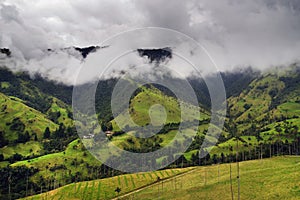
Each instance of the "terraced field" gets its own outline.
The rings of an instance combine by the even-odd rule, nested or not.
[[[184,168],[182,169],[170,169],[159,171],[143,173],[131,174],[122,175],[98,180],[90,181],[75,183],[70,184],[52,191],[31,197],[25,198],[26,199],[41,199],[45,198],[54,199],[110,199],[137,189],[143,187],[156,183],[158,181],[158,177],[162,180],[166,180],[171,177],[187,172],[194,168]],[[120,187],[120,191],[119,195],[115,190]]]

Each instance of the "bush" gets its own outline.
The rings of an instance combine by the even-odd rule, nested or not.
[[[251,108],[252,104],[244,104],[244,106],[243,106],[245,110],[247,110]]]
[[[52,167],[49,168],[50,171],[53,172],[60,169],[67,169],[65,165],[61,164],[62,165],[56,165]]]
[[[23,157],[21,154],[15,153],[14,155],[9,158],[9,162],[12,163],[17,162],[15,161],[20,161],[24,158]]]
[[[30,136],[27,130],[24,134],[19,132],[18,135],[18,139],[15,141],[18,143],[25,143],[29,141],[30,141]]]
[[[13,119],[13,120],[10,125],[11,125],[10,128],[10,130],[15,131],[24,132],[25,128],[25,127],[24,123],[19,119],[21,118],[17,118]]]

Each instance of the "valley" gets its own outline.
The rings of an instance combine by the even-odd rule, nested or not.
[[[91,126],[93,136],[79,140],[73,120],[71,101],[72,87],[46,80],[40,77],[32,78],[25,73],[13,73],[2,67],[0,71],[0,115],[2,119],[0,123],[1,151],[0,157],[1,189],[1,198],[10,197],[15,199],[42,193],[38,196],[28,197],[32,199],[48,198],[53,199],[81,199],[87,195],[92,199],[109,199],[126,194],[139,188],[145,188],[133,194],[135,198],[149,199],[158,194],[160,199],[168,199],[172,187],[176,187],[181,198],[191,198],[191,192],[200,198],[214,199],[214,195],[228,196],[228,166],[232,165],[232,176],[235,176],[235,161],[241,162],[242,184],[242,199],[260,199],[253,190],[246,190],[247,181],[253,183],[265,175],[255,177],[252,173],[261,171],[267,175],[271,173],[268,169],[278,170],[278,174],[271,180],[266,179],[265,183],[278,182],[278,177],[288,172],[287,179],[295,178],[300,147],[300,106],[299,67],[291,66],[284,71],[254,72],[250,70],[251,74],[239,72],[222,73],[228,95],[227,104],[227,114],[223,130],[214,127],[214,131],[222,133],[218,139],[207,136],[209,142],[217,144],[201,149],[201,145],[207,133],[210,121],[209,102],[205,85],[201,80],[190,80],[191,84],[198,93],[199,107],[177,99],[163,88],[153,85],[142,86],[130,100],[130,116],[135,123],[143,127],[154,121],[160,123],[164,116],[154,113],[152,118],[148,111],[155,105],[160,104],[165,108],[166,119],[159,133],[149,138],[136,138],[134,134],[143,134],[142,130],[127,124],[125,131],[117,125],[116,120],[126,124],[127,119],[122,111],[116,119],[112,118],[109,103],[112,90],[117,80],[101,80],[96,95],[96,110],[102,130],[108,133],[107,138],[119,148],[132,152],[150,152],[167,146],[177,134],[180,124],[185,124],[182,130],[187,136],[196,131],[196,136],[191,139],[191,144],[183,155],[171,155],[178,159],[162,171],[140,174],[126,174],[108,167],[97,160],[82,143],[91,143],[100,131]],[[159,164],[166,163],[169,158],[164,156],[154,161]],[[247,84],[237,90],[232,81],[242,82]],[[187,114],[180,119],[180,102]],[[272,199],[286,193],[285,189],[282,194],[270,194],[266,199]],[[290,190],[297,193],[298,185],[290,185]],[[180,146],[187,138],[181,138],[175,142]],[[183,174],[177,180],[176,175],[195,169],[192,173]],[[201,152],[210,152],[204,158],[198,158]],[[268,190],[260,188],[258,193],[272,193]],[[216,168],[221,169],[218,180],[216,180]],[[206,183],[203,179],[203,173],[208,170]],[[121,187],[120,195],[111,190]],[[160,182],[165,181],[164,190],[160,190]],[[195,109],[200,110],[200,115],[196,114]],[[158,176],[162,179],[156,184]],[[250,185],[258,189],[259,185]],[[288,199],[294,199],[292,194]],[[212,191],[218,191],[215,195]]]

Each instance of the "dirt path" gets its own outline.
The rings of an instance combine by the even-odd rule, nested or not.
[[[182,176],[193,172],[198,169],[200,168],[195,168],[177,175],[170,177],[164,179],[158,182],[155,182],[148,185],[143,186],[134,190],[119,196],[111,199],[112,200],[119,200],[134,194],[139,192],[145,189],[147,189],[154,186],[161,184],[161,182],[170,181],[174,179]]]

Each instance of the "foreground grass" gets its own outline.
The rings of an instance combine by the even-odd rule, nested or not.
[[[160,171],[143,173],[129,174],[122,175],[98,180],[73,183],[49,192],[25,198],[29,200],[40,199],[88,199],[110,199],[119,195],[114,191],[118,186],[121,190],[120,195],[125,194],[136,189],[152,184],[156,182],[158,176],[162,179],[166,179],[188,171],[194,168],[185,168],[181,169],[169,169]]]
[[[300,157],[276,157],[276,158],[260,160],[248,161],[240,163],[240,171],[241,199],[299,199],[300,193]],[[134,194],[134,199],[231,199],[230,184],[230,164],[223,164],[206,167],[200,167],[195,171],[180,177],[175,180],[166,181],[162,184],[156,185],[154,187],[146,189]],[[233,186],[234,198],[237,199],[237,182],[236,163],[231,164],[232,168]],[[126,197],[130,199],[132,197]]]
[[[27,199],[110,199],[118,196],[115,190],[117,187],[122,188],[118,199],[231,199],[230,184],[230,164],[212,165],[211,166],[179,169],[171,169],[147,173],[129,174],[103,179],[91,181],[75,183],[65,186],[49,192],[26,198]],[[240,173],[241,199],[299,199],[300,193],[300,156],[286,156],[284,157],[276,157],[269,159],[240,162]],[[231,163],[232,172],[233,194],[235,199],[237,199],[237,182],[236,163]],[[165,179],[157,182],[157,176]],[[192,168],[193,171],[179,175],[181,173],[190,171]],[[124,195],[130,192],[132,192],[128,195]]]

